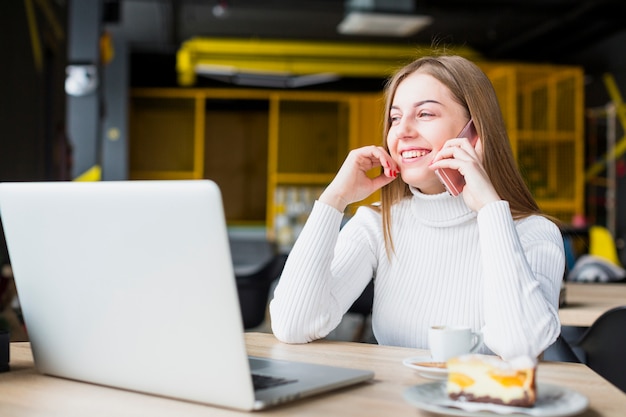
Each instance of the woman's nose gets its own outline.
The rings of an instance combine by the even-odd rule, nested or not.
[[[414,137],[415,133],[414,119],[409,117],[402,117],[397,125],[396,134],[397,138]]]

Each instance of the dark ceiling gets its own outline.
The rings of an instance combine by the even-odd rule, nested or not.
[[[601,74],[613,72],[620,83],[626,72],[626,52],[622,52],[626,39],[626,0],[104,0],[107,26],[123,36],[131,54],[131,86],[177,86],[176,52],[184,41],[194,37],[328,41],[393,44],[423,47],[436,46],[450,51],[459,46],[470,48],[487,60],[576,65],[583,67],[586,74],[586,84],[593,87],[590,91],[604,91]],[[432,25],[409,37],[343,35],[336,28],[349,11],[354,9],[354,3],[369,3],[367,12],[409,15],[422,14],[432,16]],[[339,82],[325,84],[313,88],[342,90],[379,91],[382,85],[380,78],[342,78]],[[215,80],[199,77],[197,86],[215,86]],[[590,96],[589,100],[604,103],[608,97],[603,93],[596,98]],[[216,6],[222,6],[225,14],[216,13]]]
[[[358,42],[394,43],[447,46],[463,45],[474,49],[487,59],[566,63],[576,54],[600,42],[626,30],[626,0],[324,0],[105,0],[109,11],[117,9],[117,17],[120,28],[124,31],[134,51],[151,51],[176,49],[181,42],[194,36],[275,39],[289,39]],[[369,4],[367,11],[382,13],[425,14],[433,18],[432,25],[410,37],[368,36],[341,35],[337,31],[337,26],[354,4]],[[225,13],[221,16],[213,11],[215,6],[221,6]]]

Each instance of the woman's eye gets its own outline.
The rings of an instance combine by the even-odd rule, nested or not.
[[[401,117],[399,116],[390,116],[389,120],[391,124],[396,124],[400,121]]]
[[[422,111],[417,114],[417,118],[433,117],[433,114],[427,111]]]

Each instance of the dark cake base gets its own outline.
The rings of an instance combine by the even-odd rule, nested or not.
[[[507,403],[503,402],[501,399],[485,396],[477,397],[470,393],[461,392],[457,394],[452,393],[448,395],[453,400],[458,401],[462,401],[484,403],[489,403],[508,406],[522,407],[529,408],[534,406],[534,401],[531,400],[526,392],[524,398],[518,399],[513,400]]]

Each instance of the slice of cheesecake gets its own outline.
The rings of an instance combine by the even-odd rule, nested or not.
[[[532,407],[536,399],[536,385],[535,381],[537,362],[529,357],[522,357],[509,361],[505,361],[495,356],[475,354],[469,354],[447,360],[448,375],[446,388],[448,396],[453,400],[489,403],[522,407]]]

